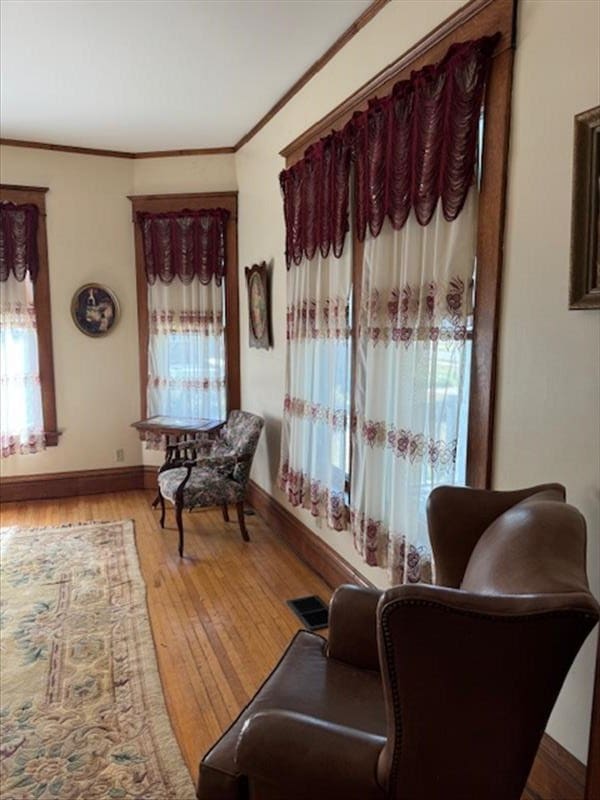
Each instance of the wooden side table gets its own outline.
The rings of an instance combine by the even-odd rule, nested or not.
[[[166,445],[183,445],[187,442],[200,438],[212,439],[225,424],[225,420],[218,420],[202,418],[177,418],[165,416],[154,416],[149,418],[132,423],[132,427],[136,428],[142,436],[147,433],[166,437]],[[155,508],[159,500],[158,495],[151,505]]]
[[[198,438],[198,434],[211,438],[224,426],[226,420],[217,420],[202,418],[179,418],[164,416],[154,416],[149,418],[132,423],[132,427],[136,428],[141,433],[151,433],[165,436],[168,444],[181,444],[188,440]]]

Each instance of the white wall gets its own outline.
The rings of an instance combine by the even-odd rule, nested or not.
[[[3,476],[115,467],[160,462],[160,453],[143,451],[136,432],[129,425],[139,418],[138,341],[136,286],[130,194],[139,194],[236,190],[234,155],[195,156],[132,160],[4,146],[0,150],[1,182],[11,184],[47,186],[47,227],[58,426],[63,432],[58,445],[35,456],[20,456],[2,460],[0,467]],[[70,304],[74,291],[88,281],[105,284],[115,291],[121,307],[121,319],[110,335],[95,340],[77,331],[71,319]],[[121,464],[116,461],[116,449],[124,449],[125,460]]]
[[[58,427],[63,431],[59,444],[35,456],[19,456],[3,459],[0,466],[3,475],[55,472],[123,466],[116,462],[116,449],[123,448],[125,456],[124,466],[140,464],[140,445],[135,431],[128,426],[139,417],[138,356],[135,276],[130,203],[126,196],[131,193],[133,161],[122,159],[2,146],[0,153],[1,179],[3,183],[50,187],[46,197],[49,264]],[[104,338],[93,339],[79,332],[71,319],[70,306],[73,294],[82,285],[89,282],[105,284],[115,292],[121,307],[122,316],[115,328]]]
[[[595,0],[521,0],[515,73],[500,360],[494,482],[497,488],[519,487],[546,481],[561,481],[566,485],[569,499],[586,515],[589,531],[589,571],[593,591],[600,596],[599,557],[600,418],[599,413],[600,313],[567,310],[569,256],[573,114],[599,103],[600,4]],[[287,503],[276,486],[285,366],[285,279],[283,214],[277,177],[284,164],[280,150],[460,6],[460,2],[397,0],[388,5],[236,155],[240,213],[240,264],[265,260],[272,265],[274,348],[268,352],[248,349],[247,310],[242,302],[242,397],[244,407],[263,415],[267,422],[253,471],[253,479],[282,502]],[[550,723],[549,732],[581,760],[586,761],[593,676],[594,641],[590,640],[571,672]],[[364,566],[353,550],[349,535],[316,528],[309,513],[287,507],[378,586],[387,586],[387,577],[381,570]]]
[[[600,597],[600,311],[568,311],[573,131],[573,116],[600,103],[600,3],[595,0],[556,0],[537,2],[522,2],[515,66],[507,222],[501,320],[494,475],[497,488],[523,486],[551,480],[565,484],[568,499],[585,514],[588,527],[588,570],[594,595]],[[589,640],[573,668],[550,721],[549,732],[581,760],[586,760],[596,635]]]
[[[237,182],[235,170],[235,162],[233,154],[217,154],[213,155],[205,155],[136,159],[133,163],[133,194],[233,191],[237,189]]]

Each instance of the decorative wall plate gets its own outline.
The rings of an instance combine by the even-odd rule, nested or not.
[[[93,337],[103,336],[110,332],[117,322],[120,312],[118,300],[111,290],[104,286],[94,283],[90,283],[79,288],[74,294],[71,305],[71,312],[74,323],[84,334]]]
[[[251,347],[268,349],[271,345],[270,328],[270,310],[267,267],[265,262],[245,268],[248,290],[249,330],[249,343]]]

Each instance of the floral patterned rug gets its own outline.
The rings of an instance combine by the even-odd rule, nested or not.
[[[123,521],[27,530],[15,528],[1,530],[0,645],[0,796],[5,800],[131,800],[193,800],[195,791],[171,728],[164,701],[148,617],[144,583],[138,564],[133,521]]]

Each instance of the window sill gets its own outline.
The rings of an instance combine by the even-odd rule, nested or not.
[[[45,443],[46,447],[53,447],[59,445],[59,438],[62,434],[62,431],[45,431]]]

